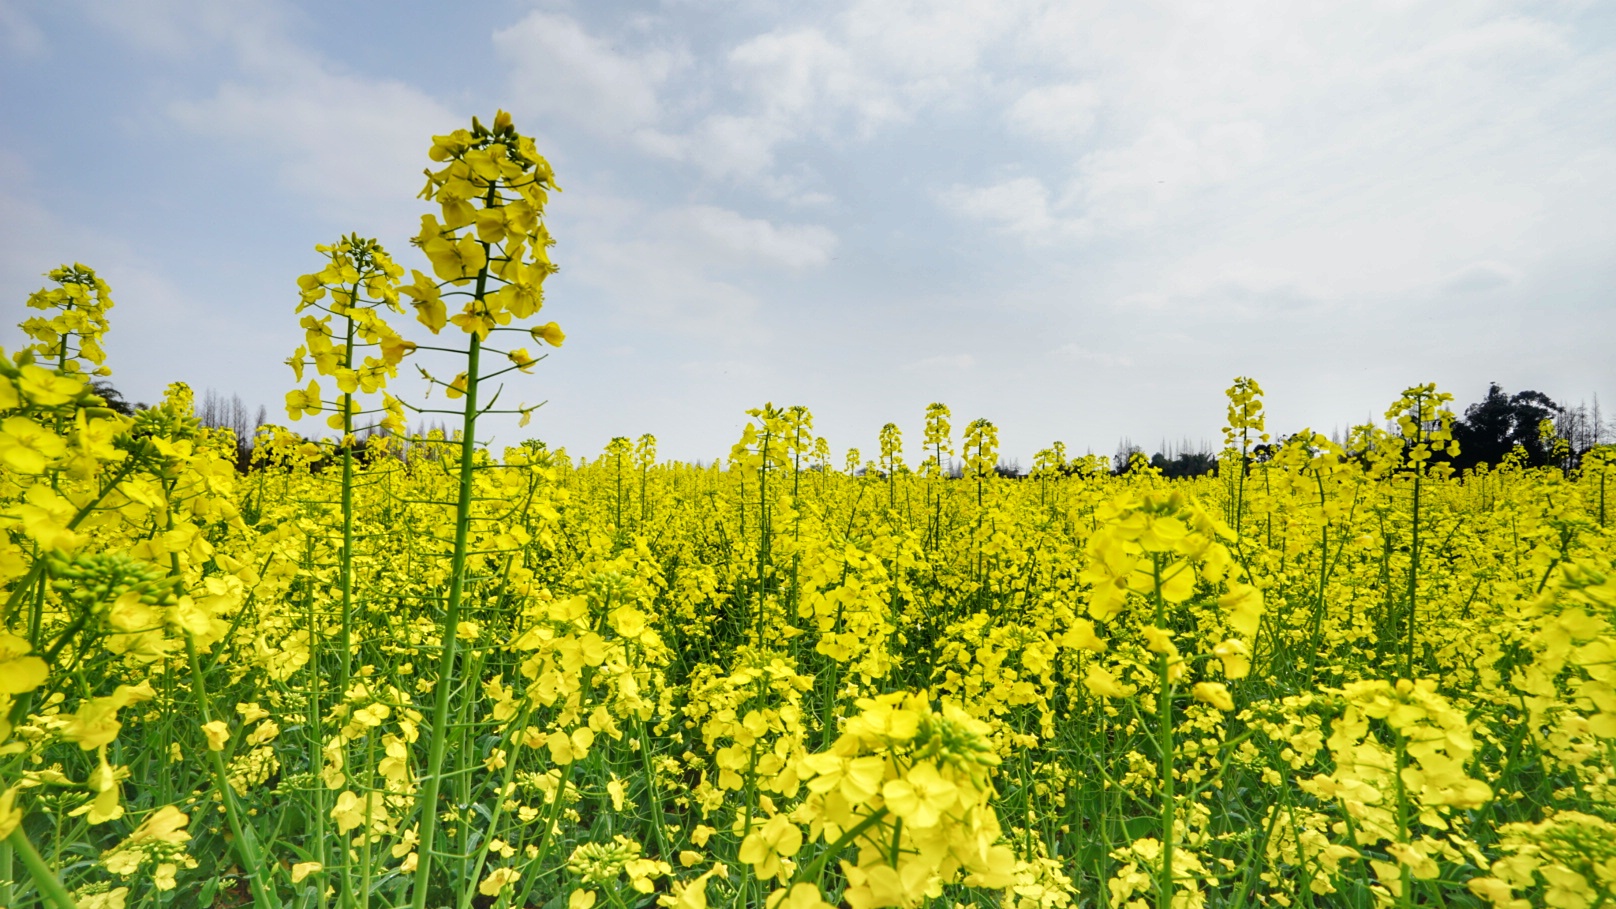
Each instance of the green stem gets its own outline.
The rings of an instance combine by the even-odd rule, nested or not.
[[[313,585],[314,538],[305,537],[305,556],[304,567],[309,576],[304,579],[303,595],[308,625],[310,656],[308,667],[308,705],[309,765],[317,774],[324,761],[320,687],[321,679],[319,642],[321,638],[315,612]],[[310,793],[314,856],[322,870],[315,876],[317,909],[326,909],[327,901],[325,882],[330,865],[325,831],[326,805],[324,780],[311,786]],[[342,892],[345,902],[352,890],[350,878],[345,864],[342,874]]]
[[[1407,754],[1406,743],[1399,731],[1396,752],[1395,773],[1397,804],[1398,842],[1406,845],[1411,839],[1409,819],[1409,799],[1402,773],[1407,766]],[[1404,909],[1412,909],[1412,876],[1410,867],[1399,860],[1400,872],[1400,882],[1399,905]]]
[[[6,837],[6,843],[22,860],[40,891],[59,909],[76,909],[77,904],[46,862],[33,847],[20,824]]]
[[[431,729],[427,768],[420,797],[419,855],[412,895],[414,909],[425,909],[434,857],[433,852],[437,829],[437,807],[447,740],[450,698],[453,687],[457,639],[456,632],[464,593],[473,480],[480,338],[472,332],[468,352],[454,546],[450,573],[448,602],[442,626],[442,642]],[[487,272],[486,265],[479,273],[475,298],[481,300],[485,295]]]
[[[235,839],[236,846],[244,867],[255,905],[279,909],[280,903],[274,892],[266,886],[265,875],[266,867],[261,854],[255,831],[241,822],[241,812],[229,783],[221,752],[210,749],[207,753],[214,773],[215,783],[226,812],[227,822]],[[204,725],[211,722],[209,702],[193,636],[186,633],[186,648],[191,670],[199,714]]]
[[[1227,905],[1232,909],[1244,909],[1246,895],[1251,888],[1255,870],[1259,860],[1264,854],[1280,813],[1277,807],[1270,812],[1269,821],[1260,839],[1248,852],[1241,876],[1241,882],[1234,896]]]
[[[370,903],[372,873],[376,866],[372,858],[373,826],[373,812],[376,793],[374,775],[375,761],[374,754],[377,735],[373,733],[366,735],[366,778],[364,787],[365,801],[361,850],[361,881],[358,890],[361,909],[369,909]]]
[[[868,829],[881,821],[887,814],[887,809],[882,807],[847,830],[810,864],[800,867],[793,879],[792,883],[811,881],[818,885],[824,870],[830,861],[844,850]]]
[[[1173,686],[1170,679],[1171,667],[1169,654],[1165,652],[1159,655],[1158,664],[1160,691],[1158,707],[1159,723],[1158,731],[1163,791],[1163,802],[1161,810],[1162,864],[1158,881],[1158,906],[1166,907],[1171,905],[1176,814],[1172,712]],[[1154,588],[1157,627],[1166,632],[1166,613],[1165,600],[1162,594],[1162,559],[1159,555],[1153,558]]]
[[[1417,604],[1417,585],[1420,557],[1421,470],[1417,464],[1413,480],[1412,503],[1412,523],[1409,573],[1407,585],[1407,598],[1408,602],[1407,615],[1408,626],[1406,639],[1404,676],[1410,679],[1414,678],[1412,666],[1414,652]]]
[[[459,909],[470,909],[474,891],[473,885],[480,879],[507,802],[506,791],[510,787],[517,762],[513,733],[526,726],[529,715],[529,705],[525,707],[507,728],[494,747],[503,750],[508,749],[499,788],[495,795],[495,803],[488,824],[469,873],[462,878],[462,890],[458,905]]]
[[[672,854],[668,843],[662,806],[662,798],[657,781],[651,753],[651,745],[645,724],[642,720],[639,725],[640,752],[646,781],[646,793],[651,809],[653,829],[660,856],[667,860]]]
[[[545,819],[536,854],[524,865],[523,877],[525,881],[523,888],[516,901],[517,905],[527,905],[527,899],[540,876],[540,868],[547,858],[556,838],[556,829],[567,788],[570,784],[572,769],[578,765],[575,762],[566,766],[562,773],[547,815]]]
[[[343,541],[340,566],[341,606],[339,691],[345,695],[351,675],[352,574],[354,530],[352,427],[353,395],[345,392],[342,399],[343,417],[341,498]],[[352,371],[355,327],[351,314],[347,320],[344,367]],[[359,288],[356,283],[351,292],[353,300],[359,299]]]

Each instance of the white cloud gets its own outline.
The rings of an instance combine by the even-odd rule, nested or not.
[[[329,216],[368,223],[414,209],[431,135],[457,127],[463,118],[420,89],[402,81],[364,77],[346,71],[297,45],[286,36],[273,6],[150,1],[123,8],[108,27],[128,29],[122,35],[152,53],[188,53],[217,41],[229,49],[238,71],[220,81],[210,96],[174,99],[166,107],[171,120],[196,135],[232,143],[244,160],[267,156],[282,187],[302,195]]]
[[[780,28],[742,39],[721,56],[700,62],[685,51],[614,44],[567,15],[537,12],[494,34],[495,49],[508,67],[518,110],[555,116],[599,136],[627,141],[641,151],[694,165],[709,176],[753,182],[786,199],[805,194],[773,172],[779,146],[809,136],[828,137],[845,128],[864,135],[904,114],[888,87],[866,70],[849,44],[817,28]],[[673,76],[691,71],[701,62],[721,89],[716,96],[692,88],[691,80],[681,83],[682,93],[669,87]]]
[[[672,156],[694,163],[712,176],[768,183],[779,146],[809,136],[828,138],[842,129],[866,136],[879,126],[902,117],[902,110],[884,85],[869,75],[849,48],[815,27],[767,32],[740,43],[725,58],[727,77],[740,100],[733,108],[713,110],[683,134],[665,137],[660,146]]]
[[[1217,227],[1207,241],[1291,246],[1301,232],[1323,250],[1382,260],[1352,280],[1428,284],[1464,262],[1500,253],[1475,246],[1543,217],[1543,200],[1527,190],[1561,173],[1587,173],[1577,162],[1602,145],[1599,124],[1611,124],[1611,104],[1595,100],[1616,73],[1610,52],[1581,53],[1572,45],[1566,24],[1507,11],[1512,3],[1470,8],[1410,3],[1331,7],[1273,3],[1186,9],[1170,4],[1048,4],[1012,37],[1031,73],[1047,80],[1016,98],[1003,115],[1014,134],[1069,143],[1073,152],[1065,165],[1027,167],[1019,180],[990,185],[945,206],[992,224],[1032,245],[1149,235],[1153,244]],[[1381,249],[1343,247],[1341,233],[1375,247],[1384,238],[1397,265],[1389,268]],[[1436,273],[1415,273],[1414,256]],[[1409,229],[1424,232],[1418,243],[1408,243]]]
[[[905,85],[905,91],[912,95],[940,92],[976,78],[985,50],[1022,21],[1028,4],[1011,0],[856,0],[847,10],[840,25],[849,43],[857,47],[861,57],[871,58]]]
[[[804,191],[786,197],[784,201],[795,207],[804,208],[818,208],[830,205],[836,201],[835,197],[827,193],[815,191]]]
[[[1236,180],[1262,161],[1266,147],[1262,125],[1249,121],[1216,123],[1193,133],[1166,119],[1154,122],[1128,146],[1105,148],[1083,156],[1068,190],[1069,204],[1098,227],[1115,231],[1145,228],[1155,225],[1172,203],[1207,187]]]
[[[1572,51],[1565,35],[1558,26],[1524,17],[1507,16],[1494,20],[1484,21],[1436,38],[1408,53],[1392,57],[1380,69],[1380,75],[1411,77],[1428,81],[1436,71],[1459,69],[1464,76],[1477,69],[1490,69],[1513,63],[1531,63],[1547,58],[1562,58]]]
[[[1071,341],[1056,348],[1054,354],[1061,359],[1074,362],[1090,363],[1107,368],[1125,368],[1133,365],[1133,359],[1126,355],[1113,352],[1096,351]]]
[[[1055,142],[1071,142],[1086,136],[1093,128],[1100,99],[1097,87],[1090,81],[1039,86],[1024,93],[1007,111],[1005,116],[1009,125],[1018,132],[1037,138]]]
[[[699,338],[721,347],[755,343],[768,335],[758,319],[764,299],[751,285],[758,273],[799,272],[825,265],[837,247],[837,235],[824,226],[750,217],[717,205],[626,199],[601,186],[564,181],[570,189],[551,224],[564,245],[556,251],[570,281],[606,299],[611,318],[634,328]],[[414,213],[426,138],[462,122],[433,97],[406,83],[347,75],[273,32],[254,37],[256,49],[240,77],[222,84],[210,98],[173,103],[170,113],[189,130],[244,143],[273,156],[285,185],[351,217],[371,206],[391,206]],[[510,68],[511,83],[522,90],[517,113],[549,114],[607,141],[626,140],[643,150],[658,141],[662,104],[657,87],[682,65],[677,54],[616,47],[565,16],[535,13],[493,35],[494,48]],[[735,122],[737,137],[747,134],[745,123]],[[279,41],[279,54],[262,52]]]
[[[972,369],[978,363],[974,355],[965,353],[945,355],[937,355],[910,362],[901,367],[904,372],[922,372],[955,371]]]
[[[1044,245],[1086,233],[1088,227],[1080,222],[1058,217],[1052,210],[1050,193],[1041,180],[1033,177],[1019,177],[982,187],[954,186],[938,196],[944,205],[967,217],[985,221],[1031,245]]]
[[[260,81],[225,83],[208,99],[175,102],[169,109],[176,122],[194,132],[241,143],[256,153],[273,152],[281,185],[309,197],[329,213],[351,218],[358,212],[369,214],[397,199],[413,208],[412,196],[418,191],[430,136],[457,127],[463,119],[417,89],[399,82],[368,80],[332,72],[316,61],[302,60]]]
[[[824,266],[839,245],[836,235],[825,227],[809,224],[790,224],[754,218],[712,204],[658,208],[646,201],[611,195],[586,184],[574,187],[550,227],[563,237],[563,276],[597,294],[616,323],[634,330],[681,337],[712,353],[708,359],[724,360],[717,350],[764,343],[771,335],[767,314],[771,284],[783,278]]]
[[[758,379],[764,372],[753,362],[731,359],[689,361],[679,364],[681,373],[705,380],[717,379],[730,382]]]
[[[776,146],[792,135],[792,128],[784,121],[764,116],[744,116],[729,114],[714,114],[707,117],[687,134],[659,136],[651,148],[662,151],[669,157],[693,163],[712,176],[724,178],[758,178],[773,166]]]
[[[1167,316],[1180,323],[1187,320],[1227,323],[1262,321],[1271,323],[1288,318],[1318,318],[1322,310],[1336,303],[1326,294],[1289,271],[1241,262],[1198,262],[1182,261],[1176,269],[1163,276],[1148,289],[1125,295],[1115,300],[1112,305],[1117,311]]]
[[[966,0],[897,2],[857,2],[813,27],[785,26],[742,40],[724,56],[718,81],[731,91],[721,102],[712,102],[688,128],[668,128],[642,144],[670,157],[693,163],[711,176],[747,182],[787,200],[803,193],[776,173],[781,149],[809,138],[833,145],[862,141],[911,121],[922,108],[972,103],[980,88],[982,55],[1021,18],[1020,4]]]
[[[826,228],[815,225],[790,225],[776,226],[767,220],[747,218],[733,211],[709,205],[691,206],[677,214],[675,220],[689,228],[723,252],[747,261],[795,270],[826,264],[837,245],[836,235]]]
[[[660,86],[687,61],[684,54],[668,50],[624,51],[587,32],[576,20],[563,15],[534,11],[517,23],[493,33],[493,47],[509,68],[514,107],[523,113],[560,117],[593,133],[622,137],[653,126],[661,119]]]
[[[637,330],[701,339],[704,345],[739,347],[761,341],[767,334],[757,319],[762,303],[755,293],[713,270],[709,264],[690,261],[676,246],[650,236],[615,240],[598,236],[576,239],[577,258],[566,266],[577,281],[598,291],[611,307],[613,318],[623,326]]]
[[[880,99],[848,48],[833,41],[817,27],[766,33],[745,41],[730,52],[727,59],[748,92],[759,101],[765,115],[771,118],[797,117],[817,109],[846,107],[866,121],[878,121],[897,114],[888,102]]]
[[[1457,271],[1444,280],[1441,285],[1443,291],[1453,294],[1467,294],[1482,293],[1513,285],[1521,279],[1521,272],[1505,263],[1489,261],[1472,263]]]

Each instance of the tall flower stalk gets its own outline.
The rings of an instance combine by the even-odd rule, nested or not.
[[[378,310],[384,306],[402,314],[396,283],[403,272],[376,241],[353,234],[332,245],[315,247],[329,259],[323,270],[299,277],[299,314],[312,308],[326,315],[304,315],[300,323],[306,340],[287,361],[300,383],[309,365],[320,375],[334,379],[339,393],[334,399],[325,399],[317,379],[285,396],[288,414],[295,422],[306,414],[328,413],[327,426],[342,433],[338,450],[341,466],[341,546],[339,558],[340,612],[338,690],[346,690],[351,671],[354,540],[354,452],[357,416],[384,414],[374,425],[396,434],[405,430],[402,402],[384,392],[381,408],[364,409],[359,395],[380,392],[415,345],[403,339],[383,318]]]
[[[429,156],[444,167],[426,172],[428,181],[421,197],[440,205],[442,221],[434,214],[422,215],[421,231],[413,241],[430,260],[436,280],[416,270],[402,292],[413,298],[419,321],[436,334],[451,323],[466,334],[466,347],[432,347],[464,357],[464,370],[447,383],[425,374],[452,399],[461,399],[458,472],[452,556],[440,632],[441,647],[434,690],[426,770],[419,795],[418,861],[412,891],[413,907],[424,909],[436,859],[438,806],[449,734],[450,700],[457,683],[457,640],[466,587],[478,418],[491,410],[497,390],[486,406],[480,404],[484,384],[511,370],[529,371],[539,360],[524,348],[500,349],[486,344],[495,332],[526,331],[534,341],[558,346],[565,336],[554,322],[526,329],[514,324],[536,316],[543,303],[542,284],[556,269],[547,252],[553,242],[541,219],[550,192],[557,189],[548,162],[538,153],[531,138],[516,132],[509,114],[500,111],[489,129],[473,118],[472,129],[435,137]],[[484,354],[503,356],[510,365],[486,371]],[[468,297],[459,311],[450,317],[445,297]],[[517,407],[525,426],[535,407]]]
[[[1422,538],[1422,493],[1429,462],[1433,455],[1445,452],[1456,456],[1459,446],[1452,433],[1453,414],[1445,405],[1453,395],[1437,392],[1435,384],[1427,384],[1408,388],[1386,413],[1386,419],[1396,421],[1402,437],[1411,490],[1409,564],[1406,579],[1405,605],[1403,612],[1406,630],[1403,643],[1403,673],[1405,678],[1412,678],[1418,601]]]
[[[928,503],[931,507],[930,519],[926,537],[929,549],[938,546],[941,530],[942,479],[946,478],[948,471],[945,455],[953,455],[949,407],[941,403],[935,402],[927,406],[923,446],[931,453],[922,466],[922,473],[931,480],[927,487]]]
[[[299,383],[308,368],[335,381],[337,396],[326,399],[317,378],[286,395],[286,409],[294,422],[306,415],[327,413],[327,426],[341,433],[336,450],[341,466],[339,502],[340,542],[337,567],[339,595],[336,691],[347,692],[353,674],[355,545],[354,454],[358,417],[381,414],[369,427],[400,434],[405,429],[402,402],[383,391],[382,406],[366,408],[360,396],[380,392],[415,345],[403,339],[381,316],[383,307],[402,313],[397,286],[403,271],[376,241],[350,234],[334,244],[315,247],[328,260],[323,269],[299,277],[301,325],[306,339],[287,361]],[[342,905],[352,904],[351,867],[344,851]],[[322,791],[316,790],[313,814],[323,821],[326,802]],[[322,636],[312,624],[309,630],[311,647],[318,648]],[[313,730],[319,729],[318,716],[311,718]],[[341,757],[348,763],[345,745]],[[316,845],[323,855],[324,841]]]
[[[1244,376],[1235,378],[1233,385],[1225,391],[1229,401],[1227,412],[1228,425],[1224,427],[1225,445],[1223,462],[1229,466],[1229,502],[1225,520],[1238,534],[1242,532],[1246,480],[1250,464],[1252,441],[1254,435],[1264,444],[1271,438],[1266,431],[1261,386],[1253,379]]]

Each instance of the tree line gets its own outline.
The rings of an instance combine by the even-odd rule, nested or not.
[[[1496,466],[1513,452],[1524,466],[1574,468],[1584,454],[1595,446],[1616,442],[1616,416],[1606,417],[1596,396],[1591,404],[1561,405],[1547,395],[1531,389],[1510,393],[1494,381],[1481,400],[1467,406],[1453,428],[1460,454],[1438,456],[1460,473],[1483,465]],[[1155,453],[1146,457],[1143,449],[1124,437],[1112,458],[1112,470],[1123,475],[1146,464],[1168,478],[1185,478],[1217,473],[1219,454],[1205,443],[1163,443]],[[237,395],[227,397],[210,388],[197,400],[196,415],[205,427],[232,430],[236,441],[238,469],[245,473],[251,465],[253,446],[258,429],[268,423],[266,407],[251,408]],[[129,402],[112,384],[102,379],[93,385],[109,408],[128,415],[149,405]],[[1255,462],[1267,461],[1285,442],[1284,436],[1275,441],[1254,446],[1250,457]],[[1018,461],[1004,460],[994,471],[1002,476],[1024,476]]]
[[[1467,406],[1452,428],[1459,445],[1458,455],[1440,454],[1434,460],[1449,462],[1456,472],[1467,472],[1481,465],[1497,466],[1513,453],[1523,466],[1574,468],[1584,454],[1596,446],[1616,442],[1616,418],[1606,418],[1596,395],[1592,404],[1562,405],[1535,389],[1510,393],[1494,381],[1481,400]],[[1122,475],[1147,463],[1168,478],[1191,477],[1218,472],[1218,455],[1208,445],[1166,444],[1146,461],[1144,450],[1125,437],[1113,457],[1113,471]],[[1259,463],[1270,459],[1286,442],[1285,436],[1253,447],[1250,459]]]

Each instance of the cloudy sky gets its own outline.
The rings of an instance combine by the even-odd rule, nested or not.
[[[709,459],[728,451],[750,406],[805,403],[834,447],[874,449],[878,427],[895,420],[915,451],[927,402],[949,403],[957,426],[982,415],[998,424],[1005,453],[1023,460],[1052,440],[1109,454],[1124,435],[1154,451],[1163,439],[1218,440],[1229,380],[1249,374],[1265,386],[1272,429],[1330,429],[1378,416],[1405,386],[1433,380],[1466,404],[1494,381],[1572,402],[1616,395],[1616,4],[1589,2],[1047,2],[1043,0],[538,2],[425,3],[186,0],[0,0],[0,290],[16,319],[47,269],[73,259],[95,266],[114,288],[110,364],[130,399],[152,400],[174,379],[278,408],[292,377],[282,362],[297,344],[295,276],[319,266],[313,246],[351,231],[378,237],[410,267],[429,137],[506,107],[549,157],[564,188],[548,211],[559,264],[544,313],[568,330],[568,343],[506,395],[549,402],[530,427],[550,443],[592,455],[613,435],[657,434],[664,456]]]

